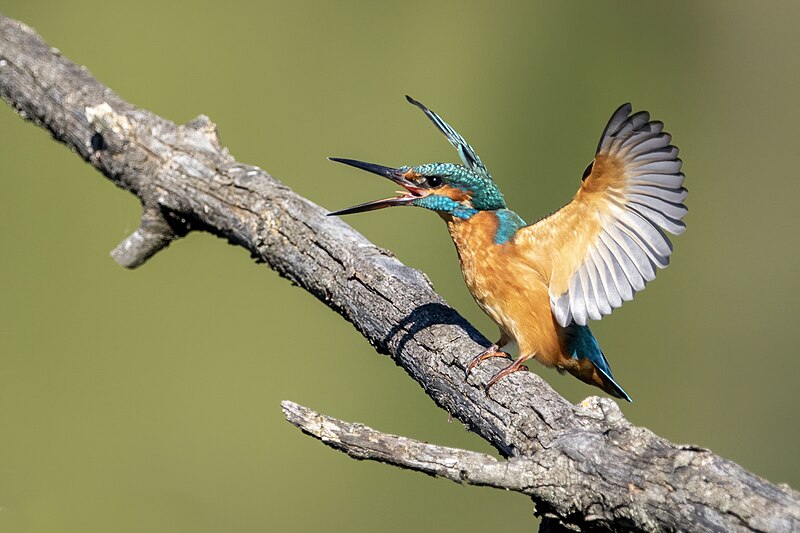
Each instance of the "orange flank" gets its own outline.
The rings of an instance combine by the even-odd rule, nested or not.
[[[542,253],[542,261],[534,262],[529,260],[531,250],[526,250],[525,256],[521,255],[522,250],[511,241],[504,244],[494,244],[498,221],[494,212],[484,211],[466,220],[444,214],[452,238],[456,246],[466,284],[478,304],[499,327],[503,336],[518,343],[521,357],[533,358],[547,366],[566,370],[574,366],[572,357],[565,353],[560,332],[561,328],[554,319],[550,307],[548,282],[550,261],[546,259],[547,253]]]

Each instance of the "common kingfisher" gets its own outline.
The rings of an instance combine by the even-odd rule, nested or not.
[[[673,248],[664,231],[677,235],[684,233],[685,200],[687,193],[678,152],[660,121],[652,121],[644,110],[633,114],[629,102],[614,111],[600,138],[594,159],[586,168],[578,191],[567,205],[532,224],[526,224],[520,216],[507,208],[505,199],[473,148],[448,124],[421,103],[407,96],[407,101],[421,109],[459,152],[463,164],[437,163],[392,168],[350,159],[330,159],[383,176],[406,189],[397,196],[365,203],[329,214],[340,215],[398,206],[417,206],[437,212],[445,221],[457,251],[465,282],[474,299],[499,327],[500,339],[467,364],[467,378],[475,364],[495,356],[509,357],[502,349],[515,344],[521,355],[489,380],[486,390],[506,375],[524,368],[523,363],[532,358],[549,367],[565,371],[615,397],[631,401],[629,395],[614,380],[609,363],[587,324],[590,319],[598,320],[633,297],[667,265]]]

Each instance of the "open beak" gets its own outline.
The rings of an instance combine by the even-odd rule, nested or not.
[[[328,216],[340,215],[370,211],[381,209],[389,207],[409,204],[412,201],[425,195],[426,190],[421,188],[417,187],[415,183],[409,180],[407,176],[408,171],[383,166],[351,159],[335,158],[329,158],[330,160],[358,168],[387,178],[403,187],[405,191],[394,197],[372,201],[357,205],[352,207],[329,213]]]

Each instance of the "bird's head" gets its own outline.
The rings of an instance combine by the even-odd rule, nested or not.
[[[464,164],[436,163],[392,168],[351,159],[331,158],[331,160],[359,168],[386,177],[405,189],[397,196],[365,203],[335,212],[330,215],[340,215],[375,210],[393,206],[408,205],[426,208],[460,218],[468,218],[478,211],[505,208],[504,198],[484,166],[469,144],[437,115],[415,100],[407,97],[410,102],[420,108],[448,138],[457,149]]]

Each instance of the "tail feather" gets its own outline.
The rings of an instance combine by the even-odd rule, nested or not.
[[[586,383],[597,386],[612,396],[632,402],[631,398],[614,379],[608,362],[588,326],[583,326],[573,323],[564,328],[566,345],[569,353],[578,363],[575,368],[569,369],[571,373]]]
[[[610,374],[606,374],[603,370],[598,367],[596,367],[600,375],[604,385],[601,387],[604,391],[613,396],[627,401],[632,403],[632,400],[622,387],[618,384]]]

